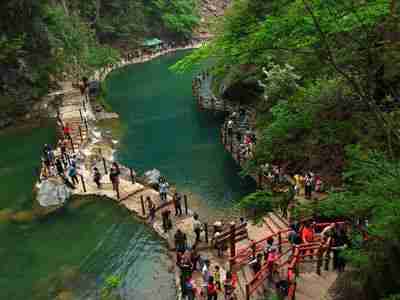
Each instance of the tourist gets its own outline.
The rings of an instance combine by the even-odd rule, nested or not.
[[[312,195],[312,188],[313,184],[312,180],[312,176],[308,173],[305,177],[305,198],[307,199],[311,199]]]
[[[258,254],[257,254],[255,259],[249,262],[249,265],[253,270],[256,275],[261,269],[262,265],[262,254],[260,253]]]
[[[315,191],[319,193],[323,191],[323,184],[322,180],[320,176],[315,176]]]
[[[179,266],[181,273],[182,278],[183,276],[183,281],[184,281],[189,277],[192,275],[192,266],[190,258],[190,255],[188,251],[185,251],[182,255],[180,261]]]
[[[57,172],[59,176],[64,176],[64,170],[63,165],[60,159],[58,158],[57,157],[55,164],[57,171]]]
[[[79,184],[79,181],[77,177],[77,172],[76,167],[71,165],[69,168],[68,174],[72,181],[72,184],[75,185]]]
[[[153,223],[156,218],[156,207],[153,202],[154,201],[151,201],[150,197],[148,197],[149,203],[149,211],[150,223]]]
[[[321,235],[323,242],[327,242],[329,238],[333,237],[335,233],[336,225],[336,223],[331,223],[331,224],[327,226],[322,230]]]
[[[273,246],[274,242],[274,238],[272,236],[267,238],[267,241],[264,248],[264,260],[267,261],[270,250]]]
[[[213,274],[214,279],[215,283],[216,286],[219,291],[223,290],[222,289],[221,282],[221,277],[220,268],[217,264],[215,267],[215,270]]]
[[[113,190],[119,192],[119,180],[120,170],[118,164],[115,162],[113,162],[110,171],[109,177],[112,184]]]
[[[203,282],[202,285],[203,289],[202,292],[203,296],[205,296],[207,295],[209,279],[211,275],[210,272],[209,267],[210,269],[210,262],[207,258],[204,262],[201,273],[202,273]]]
[[[217,250],[217,256],[222,258],[224,249],[224,244],[223,242],[219,240],[220,235],[221,237],[221,232],[217,231],[214,235],[213,238],[214,246]]]
[[[160,198],[161,202],[165,202],[167,201],[167,197],[168,189],[169,185],[165,178],[160,178],[159,186],[159,190]]]
[[[64,162],[66,158],[67,148],[67,144],[65,140],[63,138],[61,141],[61,138],[58,142],[58,146],[60,149],[61,154],[61,158]]]
[[[268,276],[270,280],[271,282],[274,274],[276,270],[276,263],[279,257],[279,255],[276,247],[275,246],[270,249],[266,263],[267,263]]]
[[[346,260],[344,256],[343,255],[344,250],[349,247],[350,243],[345,230],[343,229],[345,228],[338,228],[333,235],[333,238],[332,245],[331,249],[333,253],[333,265],[334,269],[341,273],[344,271],[346,264]]]
[[[233,129],[234,123],[232,119],[229,119],[227,123],[227,132],[229,137],[232,137],[233,133]]]
[[[100,189],[101,187],[101,177],[102,177],[100,172],[99,171],[97,167],[94,167],[93,172],[93,180],[96,184],[97,188]]]
[[[164,230],[164,232],[166,232],[172,228],[172,222],[170,218],[171,211],[168,209],[166,209],[161,212],[162,217],[162,226]]]
[[[295,185],[295,191],[296,195],[300,195],[302,183],[303,179],[301,175],[297,174],[294,175]]]
[[[226,279],[224,281],[224,292],[225,300],[233,300],[234,298],[234,294],[235,286],[233,278],[231,271],[227,271],[226,275]]]
[[[177,230],[174,236],[175,246],[177,254],[177,262],[180,263],[180,261],[181,257],[186,250],[187,239],[186,234],[181,231],[181,229],[177,229]]]
[[[192,277],[193,276],[188,276],[185,281],[184,286],[184,295],[186,296],[186,300],[194,300],[196,296],[197,290],[196,285],[195,287],[195,282]]]
[[[315,223],[311,224],[308,222],[307,222],[301,232],[301,237],[302,241],[304,244],[308,244],[313,242],[315,237]],[[312,259],[313,250],[308,251],[306,252],[306,256],[308,255],[307,253],[309,253],[310,258]]]
[[[63,128],[64,139],[67,139],[72,140],[71,133],[71,129],[69,125],[69,123],[66,123]]]
[[[301,240],[300,236],[298,232],[298,227],[297,229],[296,224],[292,223],[291,225],[290,223],[290,230],[288,233],[288,240],[289,242],[292,246],[301,244],[302,241]]]
[[[173,198],[173,202],[175,210],[175,216],[180,216],[182,215],[181,200],[181,194],[175,192]]]
[[[217,300],[218,296],[218,293],[216,285],[214,282],[214,280],[213,276],[209,276],[207,288],[207,300]]]
[[[70,167],[71,166],[76,168],[77,160],[76,155],[72,155],[72,156],[69,160]]]
[[[192,270],[193,272],[199,269],[197,267],[199,262],[200,256],[200,255],[196,249],[196,247],[192,247],[192,249],[190,253],[190,255],[192,266]]]
[[[194,214],[193,219],[193,230],[195,234],[196,238],[195,243],[202,241],[200,239],[201,227],[202,225],[200,221],[199,220],[199,216],[196,214]]]

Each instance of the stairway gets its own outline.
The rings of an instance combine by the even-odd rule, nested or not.
[[[337,273],[333,271],[329,272],[322,272],[321,276],[313,272],[311,273],[301,273],[297,280],[296,300],[326,300],[331,299],[328,291],[335,281],[337,277]]]

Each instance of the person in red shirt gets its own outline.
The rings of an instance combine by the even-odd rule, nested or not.
[[[214,280],[213,276],[210,276],[209,279],[207,289],[207,300],[217,300],[218,296],[218,293],[216,285],[214,282]]]
[[[71,139],[71,128],[70,128],[68,123],[67,122],[63,128],[64,137],[70,139]]]
[[[313,242],[315,237],[315,233],[314,224],[312,224],[307,223],[304,227],[301,234],[301,237],[304,244],[308,244]],[[305,253],[313,254],[313,250],[308,251]]]
[[[313,242],[315,234],[313,226],[309,224],[306,224],[302,231],[302,233],[301,235],[303,243],[307,244]]]

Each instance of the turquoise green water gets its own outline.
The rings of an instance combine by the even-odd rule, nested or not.
[[[254,190],[255,186],[253,181],[243,179],[238,175],[239,169],[229,154],[225,152],[220,142],[219,128],[222,121],[222,116],[216,116],[212,114],[198,111],[192,95],[191,84],[193,74],[177,75],[167,69],[188,52],[181,52],[159,58],[147,63],[129,66],[112,73],[107,80],[108,100],[115,111],[119,113],[125,129],[117,155],[119,160],[125,164],[133,167],[141,172],[154,168],[158,169],[167,177],[169,181],[175,183],[179,188],[197,195],[211,207],[220,208],[232,207],[235,200]]]
[[[57,295],[62,299],[96,299],[105,278],[111,275],[120,275],[122,279],[121,290],[124,299],[168,299],[174,299],[173,276],[169,271],[167,253],[157,237],[144,225],[135,221],[133,217],[110,201],[103,199],[91,202],[77,209],[71,206],[54,216],[28,223],[15,223],[4,220],[4,212],[10,210],[30,209],[32,205],[33,168],[37,163],[41,147],[45,142],[54,141],[53,126],[31,130],[9,131],[0,135],[0,206],[0,217],[3,211],[3,220],[0,219],[0,235],[2,239],[0,246],[0,299],[20,300],[33,299],[56,299]],[[158,291],[163,290],[162,297]]]

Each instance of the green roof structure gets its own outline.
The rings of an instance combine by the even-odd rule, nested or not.
[[[142,44],[142,46],[148,47],[152,47],[157,46],[163,43],[162,40],[161,40],[157,38],[152,38],[154,39],[146,39]]]

